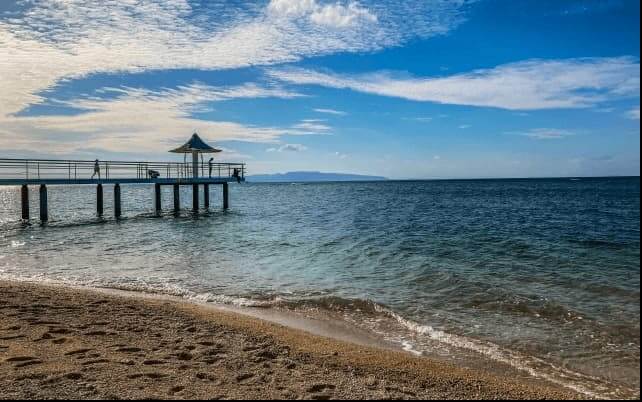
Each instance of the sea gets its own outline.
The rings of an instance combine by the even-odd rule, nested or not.
[[[175,296],[201,303],[270,310],[336,320],[414,354],[450,361],[463,366],[506,366],[524,376],[549,381],[596,398],[637,398],[640,393],[640,178],[394,181],[307,183],[247,183],[230,186],[231,209],[224,211],[220,186],[211,186],[211,210],[191,214],[191,189],[182,190],[183,212],[173,214],[171,188],[163,193],[164,212],[157,217],[153,210],[153,188],[147,185],[122,186],[123,220],[114,220],[111,187],[106,186],[104,219],[95,216],[95,189],[89,186],[49,187],[50,223],[21,222],[19,188],[0,188],[0,279],[56,283]],[[32,215],[38,217],[37,188],[31,188]]]

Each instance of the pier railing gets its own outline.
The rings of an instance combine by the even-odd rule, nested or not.
[[[68,180],[105,179],[109,180],[120,179],[137,179],[142,180],[159,178],[164,179],[194,179],[193,167],[192,163],[170,162],[138,162],[116,161],[98,161],[100,174],[94,174],[96,161],[65,160],[0,159],[0,181],[16,179],[25,180]],[[199,163],[199,178],[229,178],[239,176],[243,180],[246,172],[245,163]]]

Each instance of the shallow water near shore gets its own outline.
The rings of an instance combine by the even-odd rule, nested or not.
[[[21,224],[18,188],[0,189],[0,278],[52,281],[88,286],[175,295],[202,302],[297,312],[311,317],[330,316],[416,354],[434,355],[463,364],[482,358],[508,364],[527,373],[597,397],[634,397],[639,395],[640,301],[639,243],[640,195],[639,178],[569,180],[565,179],[292,184],[247,184],[231,187],[232,209],[226,212],[216,208],[196,217],[186,212],[177,218],[170,213],[157,218],[152,215],[153,191],[149,186],[123,186],[123,211],[126,219],[115,222],[108,202],[103,221],[94,217],[94,193],[91,187],[52,187],[49,191],[51,221],[47,226]],[[212,188],[212,205],[222,205],[220,188]],[[32,215],[38,215],[37,196],[32,189]],[[172,197],[169,190],[162,196],[168,210]],[[182,198],[186,209],[191,203],[187,188]],[[112,199],[107,186],[105,199]]]

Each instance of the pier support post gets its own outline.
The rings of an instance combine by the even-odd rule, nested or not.
[[[199,185],[197,184],[193,184],[193,210],[194,212],[198,212],[199,210]]]
[[[161,185],[159,184],[155,184],[155,201],[154,206],[155,204],[155,210],[156,214],[160,214],[162,210],[161,195]]]
[[[41,222],[46,222],[49,220],[48,217],[48,198],[47,189],[46,185],[42,184],[40,187],[40,218]]]
[[[121,201],[121,189],[120,184],[116,183],[114,187],[114,208],[115,218],[118,219],[122,216]]]
[[[208,210],[210,206],[210,191],[209,184],[204,184],[203,188],[204,192],[204,209]]]
[[[228,183],[223,183],[223,209],[229,209],[229,188]]]
[[[22,219],[25,220],[29,220],[30,218],[29,194],[29,190],[27,185],[22,185],[21,190],[21,197],[22,215]]]
[[[97,187],[96,197],[97,215],[100,217],[102,217],[104,213],[104,195],[103,188],[102,184],[98,184]]]
[[[174,184],[173,187],[173,196],[174,212],[179,214],[180,210],[180,185],[178,184]]]

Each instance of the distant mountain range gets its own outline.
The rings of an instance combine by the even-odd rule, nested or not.
[[[267,174],[251,175],[246,177],[248,182],[321,182],[344,181],[377,181],[388,180],[384,177],[352,174],[336,173],[331,173],[304,171],[297,172],[292,172],[273,174]]]

